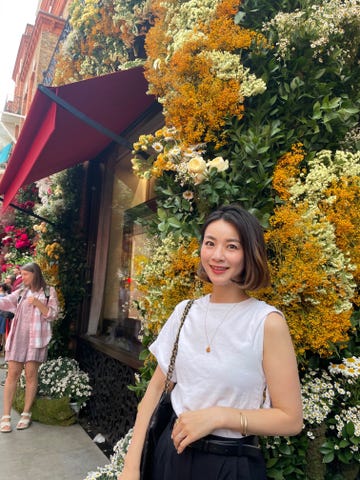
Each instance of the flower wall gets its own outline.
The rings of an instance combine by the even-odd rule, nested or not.
[[[205,292],[195,276],[197,244],[200,228],[207,213],[223,203],[238,202],[255,214],[265,228],[273,283],[271,289],[261,292],[262,297],[285,312],[298,356],[303,388],[305,416],[303,433],[293,438],[263,438],[263,449],[267,462],[269,479],[356,479],[359,460],[360,425],[359,388],[359,269],[360,130],[359,125],[360,97],[359,92],[360,0],[288,0],[209,0],[167,1],[73,0],[70,22],[72,30],[60,53],[56,79],[58,83],[77,80],[144,63],[150,92],[155,94],[163,107],[165,126],[160,130],[135,141],[132,162],[134,174],[154,180],[158,207],[156,217],[148,227],[153,234],[153,258],[137,258],[137,284],[143,295],[137,306],[144,317],[144,347],[153,339],[175,303],[184,298]],[[69,247],[53,235],[52,242],[44,241],[41,254],[60,262],[67,256]],[[119,461],[113,460],[106,472],[97,472],[93,478],[116,478],[128,440],[127,436],[117,450]],[[141,394],[153,369],[152,359],[144,353],[145,365],[138,385],[133,387]],[[146,161],[138,152],[148,153]]]
[[[204,216],[221,203],[240,202],[257,216],[265,228],[272,276],[272,287],[260,295],[285,313],[298,356],[302,380],[305,412],[303,433],[294,438],[263,438],[263,448],[267,462],[269,478],[356,478],[358,472],[360,444],[359,369],[359,215],[360,209],[359,98],[359,47],[360,1],[286,2],[248,2],[220,1],[194,2],[153,2],[158,18],[146,38],[147,53],[146,72],[151,92],[157,94],[163,105],[166,127],[152,136],[141,137],[134,147],[133,167],[136,174],[155,179],[158,196],[158,226],[165,250],[169,233],[190,238],[197,237]],[[333,392],[321,415],[314,416],[318,397],[325,398]],[[151,282],[144,282],[147,298],[151,302]],[[141,150],[151,154],[145,162],[137,153]],[[333,372],[344,372],[347,367],[345,379],[339,380]],[[242,44],[228,41],[230,37],[244,40]],[[323,395],[318,395],[318,386],[323,380]],[[227,95],[227,88],[233,89],[233,96]]]
[[[72,335],[76,333],[75,328],[80,304],[85,293],[84,274],[86,259],[86,241],[79,225],[82,185],[84,173],[81,165],[76,167],[60,172],[37,182],[39,200],[34,209],[35,213],[52,223],[38,222],[33,227],[38,232],[37,248],[35,260],[41,267],[49,281],[57,290],[62,309],[61,316],[55,324],[53,330],[53,336],[50,347],[50,358],[73,354]]]

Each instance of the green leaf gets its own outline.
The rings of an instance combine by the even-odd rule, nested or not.
[[[181,222],[175,217],[170,217],[168,220],[168,224],[173,227],[177,228],[181,228],[182,226],[182,222]]]
[[[158,216],[160,220],[165,220],[167,215],[166,211],[164,209],[160,208],[158,208],[157,213]]]
[[[280,450],[282,454],[287,455],[291,455],[292,451],[292,450],[289,445],[280,445],[279,450]]]
[[[320,69],[315,72],[314,79],[318,80],[319,79],[325,74],[327,70],[325,69]]]
[[[345,426],[345,431],[347,435],[352,436],[353,436],[355,432],[355,428],[354,423],[350,421]]]
[[[325,455],[324,455],[323,459],[323,463],[329,463],[333,462],[334,458],[334,452],[330,452],[332,453],[329,453]]]

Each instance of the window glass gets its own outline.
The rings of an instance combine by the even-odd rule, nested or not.
[[[111,224],[109,242],[108,262],[107,263],[102,320],[100,324],[99,335],[108,343],[129,351],[134,349],[134,343],[138,343],[138,336],[141,326],[137,311],[133,303],[138,295],[134,279],[135,265],[135,259],[141,254],[146,254],[146,243],[147,233],[141,225],[141,219],[153,214],[151,203],[146,203],[147,185],[139,180],[135,185],[133,175],[131,179],[132,185],[128,180],[130,179],[120,168],[115,171],[113,187],[113,195],[111,209]],[[135,204],[142,199],[141,203]]]

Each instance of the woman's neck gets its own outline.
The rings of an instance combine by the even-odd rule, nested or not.
[[[242,290],[238,287],[232,288],[228,285],[229,286],[221,286],[214,287],[210,297],[210,303],[237,303],[245,300],[250,297]]]

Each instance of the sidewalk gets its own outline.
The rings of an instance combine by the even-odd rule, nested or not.
[[[81,427],[77,424],[65,427],[45,425],[34,421],[28,430],[16,431],[16,425],[20,415],[13,409],[11,421],[13,429],[12,433],[0,433],[0,479],[5,480],[25,480],[29,479],[44,480],[84,480],[89,471],[95,471],[97,467],[108,464],[109,460]],[[2,413],[4,387],[0,386],[0,416]],[[5,379],[6,369],[0,368],[0,382]],[[0,367],[4,362],[4,357],[0,356]]]

